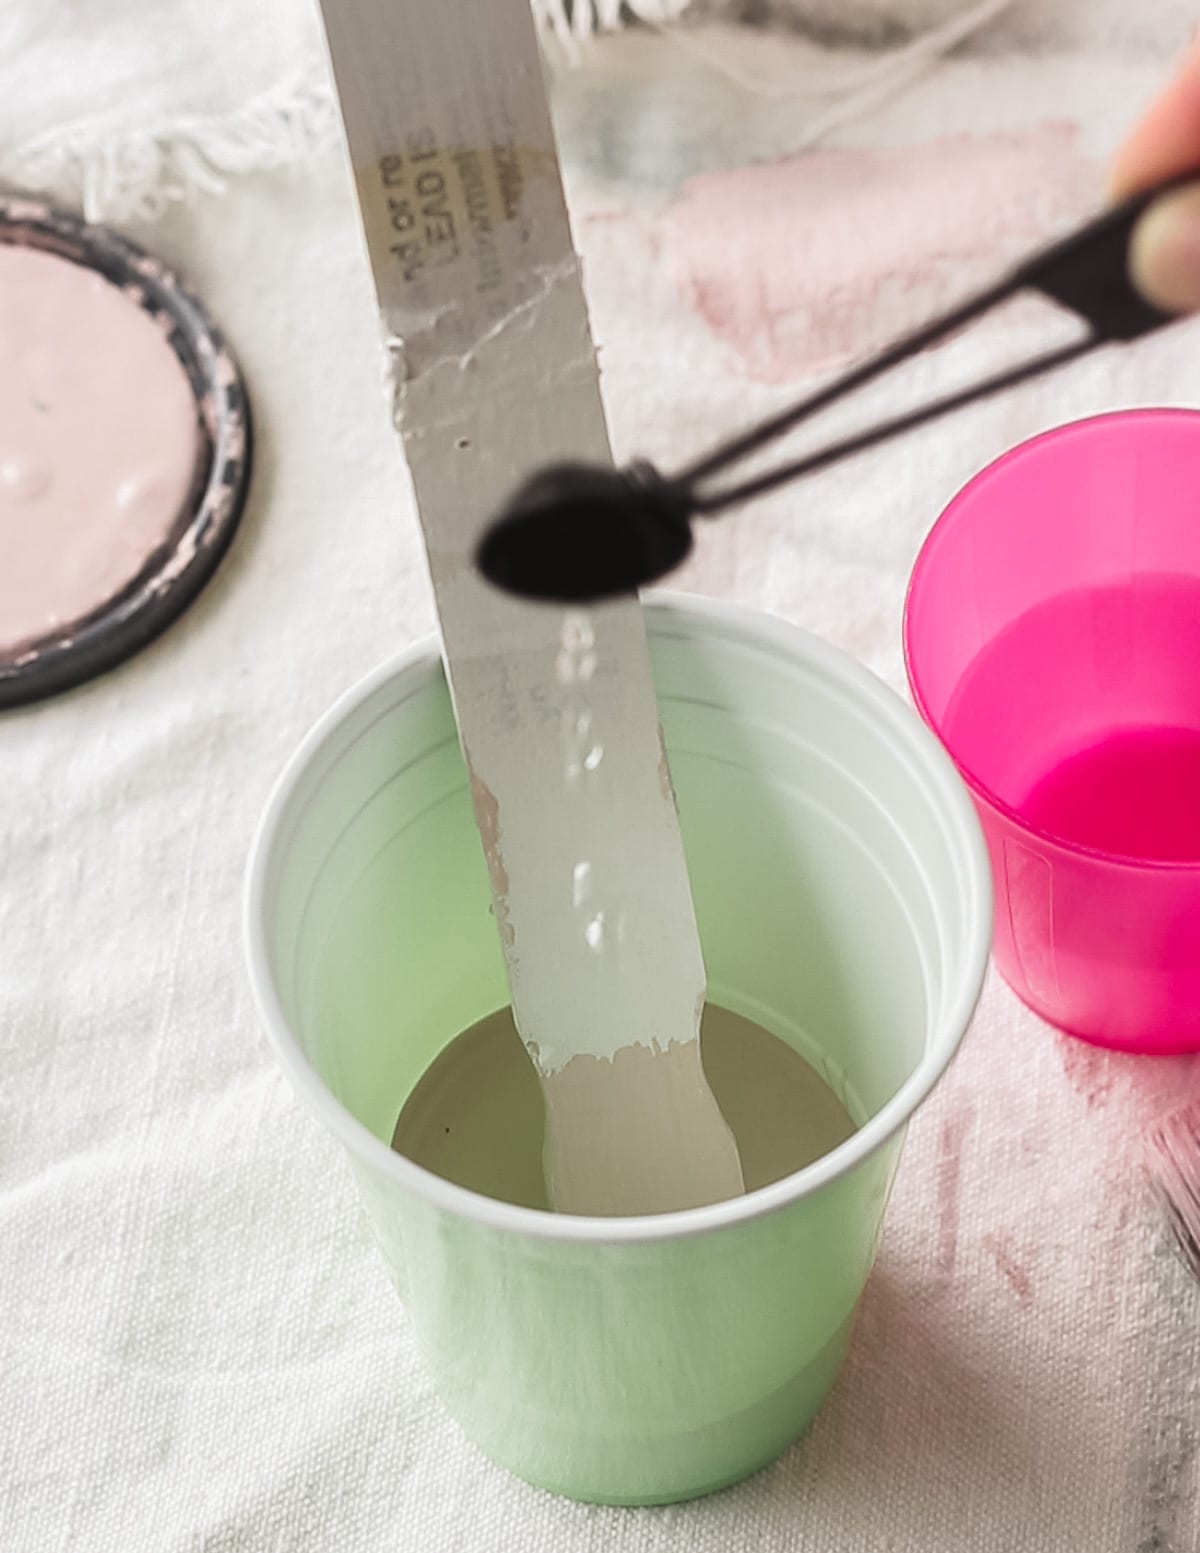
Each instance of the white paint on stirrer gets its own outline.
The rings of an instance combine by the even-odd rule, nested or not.
[[[445,656],[519,1029],[539,1069],[547,1105],[547,1169],[552,1199],[560,1210],[592,1214],[653,1213],[717,1201],[743,1189],[737,1148],[703,1076],[698,1036],[705,977],[669,776],[666,770],[640,606],[632,599],[561,615],[507,598],[484,584],[471,559],[486,522],[531,467],[570,457],[606,461],[609,451],[577,259],[572,248],[528,0],[438,0],[322,0],[392,370],[393,411],[415,486],[442,628]],[[588,865],[586,899],[565,910],[564,893],[574,900],[580,862]]]

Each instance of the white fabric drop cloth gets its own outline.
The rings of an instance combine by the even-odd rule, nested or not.
[[[1200,1294],[1176,1259],[1138,1170],[1139,1132],[1160,1110],[1200,1089],[1200,1062],[1112,1057],[1052,1033],[993,976],[962,1055],[914,1124],[848,1364],[814,1429],[778,1462],[743,1485],[696,1504],[637,1512],[576,1506],[515,1482],[464,1442],[433,1396],[339,1154],[278,1075],[250,1005],[239,936],[241,870],[268,785],[307,727],[347,685],[434,624],[414,513],[384,407],[373,305],[344,162],[333,148],[271,170],[232,175],[225,195],[192,192],[135,233],[178,265],[208,301],[240,353],[254,398],[257,444],[252,499],[237,543],[208,592],[162,640],[117,672],[58,701],[0,717],[0,1548],[5,1553],[1008,1553],[1194,1553],[1200,1545],[1197,1438]],[[803,308],[778,352],[764,359],[698,304],[714,260],[702,241],[704,183],[678,202],[691,175],[782,155],[804,140],[811,101],[744,92],[667,37],[605,41],[554,89],[617,451],[673,460],[797,393],[812,354]],[[1013,442],[1054,423],[1121,404],[1195,401],[1200,391],[1200,325],[1184,325],[1128,353],[1098,359],[765,501],[707,530],[682,585],[778,613],[834,640],[901,690],[900,617],[906,577],[924,533],[959,483]],[[1105,7],[1063,3],[1075,41],[1019,53],[998,34],[838,134],[838,145],[906,153],[947,134],[1016,136],[1035,182],[1044,156],[1058,191],[1050,205],[1003,194],[970,250],[904,251],[890,285],[884,232],[878,281],[850,296],[840,328],[848,350],[865,344],[1097,197],[1103,158],[1163,76],[1182,21],[1131,49]],[[32,34],[61,61],[38,133],[49,132],[100,56],[79,44],[89,7],[8,5],[2,25]],[[1041,318],[1024,312],[919,365],[876,403],[905,401],[1036,337]],[[145,5],[119,36],[132,75],[189,70]],[[812,67],[811,44],[728,40],[718,47],[745,72],[778,80]],[[774,255],[765,280],[786,301],[792,281]],[[20,81],[22,62],[0,50],[0,84]],[[0,89],[0,151],[16,143]]]

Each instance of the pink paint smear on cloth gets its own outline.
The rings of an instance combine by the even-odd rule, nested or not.
[[[1050,122],[1026,133],[987,137],[950,137],[910,148],[829,150],[757,166],[702,175],[688,182],[668,217],[663,250],[686,299],[713,332],[731,347],[748,378],[779,383],[836,366],[889,340],[992,276],[1015,255],[1057,234],[1100,201],[1100,171],[1079,153],[1075,126]]]

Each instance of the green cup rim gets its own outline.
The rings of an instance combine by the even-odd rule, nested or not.
[[[864,666],[840,650],[792,624],[734,604],[656,590],[643,595],[649,635],[696,635],[696,629],[771,652],[794,666],[802,662],[869,712],[932,793],[962,874],[960,879],[965,905],[965,951],[953,963],[944,996],[923,1056],[894,1095],[844,1143],[799,1171],[736,1199],[667,1214],[612,1218],[554,1214],[497,1201],[447,1181],[398,1154],[377,1137],[329,1092],[291,1028],[275,989],[267,946],[267,892],[271,861],[297,789],[316,760],[335,742],[343,724],[382,687],[402,677],[441,675],[440,641],[432,635],[384,661],[339,697],[304,737],[274,784],[254,835],[243,892],[243,935],[252,991],[276,1057],[299,1095],[328,1130],[363,1164],[436,1208],[493,1230],[551,1242],[631,1245],[682,1239],[757,1220],[811,1196],[857,1167],[903,1129],[943,1075],[965,1035],[982,990],[992,935],[993,893],[986,844],[970,795],[948,754],[910,706]]]

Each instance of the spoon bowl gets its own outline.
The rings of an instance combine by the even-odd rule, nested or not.
[[[547,603],[571,604],[621,596],[660,579],[680,565],[693,548],[687,503],[649,464],[639,463],[623,470],[574,462],[542,469],[517,489],[481,542],[477,554],[478,567],[489,581],[510,594]]]

